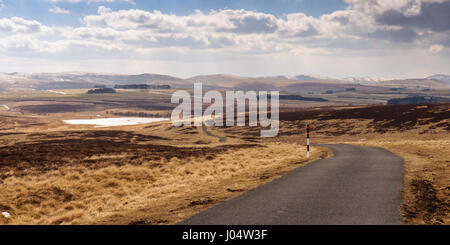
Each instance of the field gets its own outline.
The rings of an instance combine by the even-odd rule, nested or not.
[[[84,90],[62,90],[63,93],[37,92],[22,94],[0,93],[0,105],[4,104],[8,107],[0,111],[0,211],[12,214],[10,218],[0,217],[0,224],[174,224],[196,213],[276,178],[296,168],[333,154],[325,148],[313,145],[310,162],[305,157],[305,125],[311,123],[311,139],[313,143],[349,143],[384,147],[405,159],[405,172],[403,204],[400,208],[406,224],[450,224],[449,199],[450,189],[449,156],[450,104],[408,105],[362,105],[371,100],[385,101],[398,94],[375,94],[371,96],[350,94],[328,95],[328,102],[282,101],[280,134],[277,138],[263,139],[258,136],[260,128],[240,127],[217,128],[173,127],[169,121],[142,125],[99,128],[63,124],[61,120],[114,117],[120,115],[168,116],[174,106],[170,101],[170,91],[124,91],[111,95],[86,95]]]
[[[76,117],[92,117],[96,114],[109,115],[104,111],[75,113],[55,111],[51,113],[39,111],[25,112],[22,105],[11,105],[11,111],[3,111],[1,117],[2,125],[0,155],[1,163],[0,190],[0,210],[11,213],[11,218],[0,218],[1,224],[174,224],[195,213],[276,178],[293,169],[308,163],[305,154],[306,148],[297,144],[275,142],[265,143],[231,137],[222,143],[217,140],[216,135],[210,136],[200,128],[175,128],[168,122],[97,129],[90,126],[76,126],[63,124],[60,119]],[[329,156],[331,152],[316,146],[311,160]]]

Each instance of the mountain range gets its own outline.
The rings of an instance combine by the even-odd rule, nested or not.
[[[340,90],[351,87],[360,90],[372,90],[384,87],[421,88],[439,88],[450,89],[450,75],[438,74],[424,78],[406,79],[399,79],[393,80],[351,77],[342,79],[337,79],[311,75],[256,77],[249,77],[224,74],[203,75],[186,78],[182,78],[166,75],[144,73],[146,74],[131,75],[96,73],[70,72],[64,72],[62,73],[0,73],[0,90],[44,90],[67,89],[79,89],[92,88],[99,85],[110,87],[117,85],[142,84],[157,85],[169,85],[175,88],[192,88],[194,83],[201,82],[206,89],[228,89],[230,88],[242,90],[274,90],[298,92],[323,92],[329,90]]]

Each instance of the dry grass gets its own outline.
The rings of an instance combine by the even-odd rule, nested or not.
[[[121,166],[111,165],[98,169],[92,169],[82,166],[62,166],[57,169],[37,175],[33,174],[4,178],[0,183],[0,210],[11,212],[11,219],[0,219],[0,224],[127,224],[131,223],[154,224],[172,224],[182,220],[199,211],[274,179],[292,169],[306,164],[304,147],[292,144],[281,143],[265,144],[265,146],[224,152],[213,158],[164,159],[144,162],[140,165],[125,164],[130,155],[94,155],[92,159],[107,161],[121,161],[125,163]],[[327,155],[326,151],[315,147],[311,159],[316,159]]]

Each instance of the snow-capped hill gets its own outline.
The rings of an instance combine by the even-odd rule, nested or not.
[[[368,77],[348,77],[343,79],[341,80],[343,80],[350,83],[361,84],[375,84],[383,80],[381,79],[374,78]]]
[[[434,75],[427,78],[430,79],[442,81],[448,83],[450,83],[450,75],[441,74],[438,74]]]
[[[292,76],[291,79],[304,81],[305,80],[316,80],[320,79],[316,77],[311,75],[295,75],[297,76]]]

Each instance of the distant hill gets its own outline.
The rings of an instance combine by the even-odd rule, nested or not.
[[[294,76],[290,78],[296,80],[302,80],[300,81],[306,80],[310,80],[308,81],[314,80],[318,80],[318,78],[312,76],[306,75],[296,75],[298,76]]]
[[[296,92],[319,92],[323,90],[325,91],[330,89],[341,88],[345,90],[344,86],[348,85],[348,82],[334,79],[322,78],[304,75],[300,75],[292,77],[282,76],[260,77],[247,77],[224,74],[215,74],[213,75],[205,75],[197,76],[186,79],[188,81],[192,83],[202,83],[205,88],[225,89],[230,88],[237,90],[277,90],[290,92],[292,88]],[[302,88],[308,88],[305,90]]]
[[[372,85],[377,83],[381,81],[382,80],[378,79],[367,77],[348,77],[341,80],[345,81],[349,83],[352,83],[366,85]]]
[[[172,85],[175,87],[186,87],[186,81],[180,78],[166,75],[152,74],[127,75],[115,74],[83,73],[77,72],[67,72],[63,73],[34,73],[30,74],[22,73],[18,73],[0,74],[0,85],[6,88],[15,90],[20,89],[33,89],[38,90],[61,89],[78,89],[91,88],[102,85],[111,87],[117,84],[121,85],[134,84],[141,84],[156,85],[165,84]]]
[[[450,88],[450,83],[443,81],[434,79],[430,79],[427,78],[423,79],[408,79],[394,80],[382,81],[376,84],[378,85],[392,87],[400,87],[413,89],[420,88]]]
[[[160,83],[164,83],[183,84],[184,80],[180,78],[175,77],[166,75],[152,74],[142,74],[138,75],[122,75],[108,76],[107,79],[121,85],[134,84],[145,84],[154,85]]]
[[[427,96],[416,96],[412,97],[400,98],[391,99],[386,103],[389,105],[408,104],[418,104],[433,103],[446,102],[450,102],[450,99],[448,98],[437,97]]]
[[[93,83],[81,81],[79,82],[72,82],[74,81],[68,82],[63,81],[59,82],[52,82],[40,84],[33,86],[35,90],[50,90],[69,89],[79,89],[94,88],[96,85]]]
[[[170,85],[157,85],[139,84],[131,84],[129,85],[115,85],[114,88],[119,89],[169,89],[171,88]]]
[[[234,90],[253,91],[277,91],[278,89],[278,87],[272,84],[263,82],[242,82],[244,83],[239,83],[234,85],[233,88]]]
[[[304,83],[295,83],[287,85],[280,87],[280,91],[292,92],[309,93],[324,93],[328,91],[341,92],[348,91],[349,88],[359,91],[377,91],[387,89],[382,87],[374,86],[359,85],[351,84],[338,83],[316,82],[306,82]]]
[[[436,75],[434,75],[427,78],[428,79],[430,79],[442,81],[448,83],[450,83],[450,75],[438,74]]]
[[[285,80],[289,79],[289,78],[285,76],[280,75],[278,76],[271,76],[259,77],[256,78],[260,79],[268,79],[281,80]]]
[[[220,88],[232,87],[236,85],[237,84],[242,83],[257,82],[262,80],[262,79],[238,76],[225,74],[215,74],[211,75],[204,75],[196,76],[189,78],[185,80],[191,83],[201,83],[204,85],[214,87],[222,87]]]
[[[267,91],[274,90],[290,92],[311,93],[322,93],[329,90],[336,91],[346,91],[347,88],[355,87],[357,91],[362,91],[385,90],[391,88],[401,88],[425,91],[425,89],[450,89],[450,76],[446,75],[434,75],[427,78],[387,80],[381,80],[369,78],[353,78],[337,79],[329,78],[313,75],[280,76],[253,77],[239,76],[227,74],[216,74],[196,76],[184,79],[167,75],[146,73],[134,75],[95,73],[72,72],[52,73],[20,73],[0,73],[0,87],[6,90],[46,90],[69,89],[80,89],[93,88],[97,86],[112,87],[117,86],[142,84],[150,86],[168,85],[172,88],[192,88],[194,83],[202,83],[205,90],[210,89],[222,89],[245,90]]]
[[[34,86],[39,84],[43,82],[43,81],[32,79],[17,73],[0,73],[0,86],[5,90],[28,90],[33,89]]]

